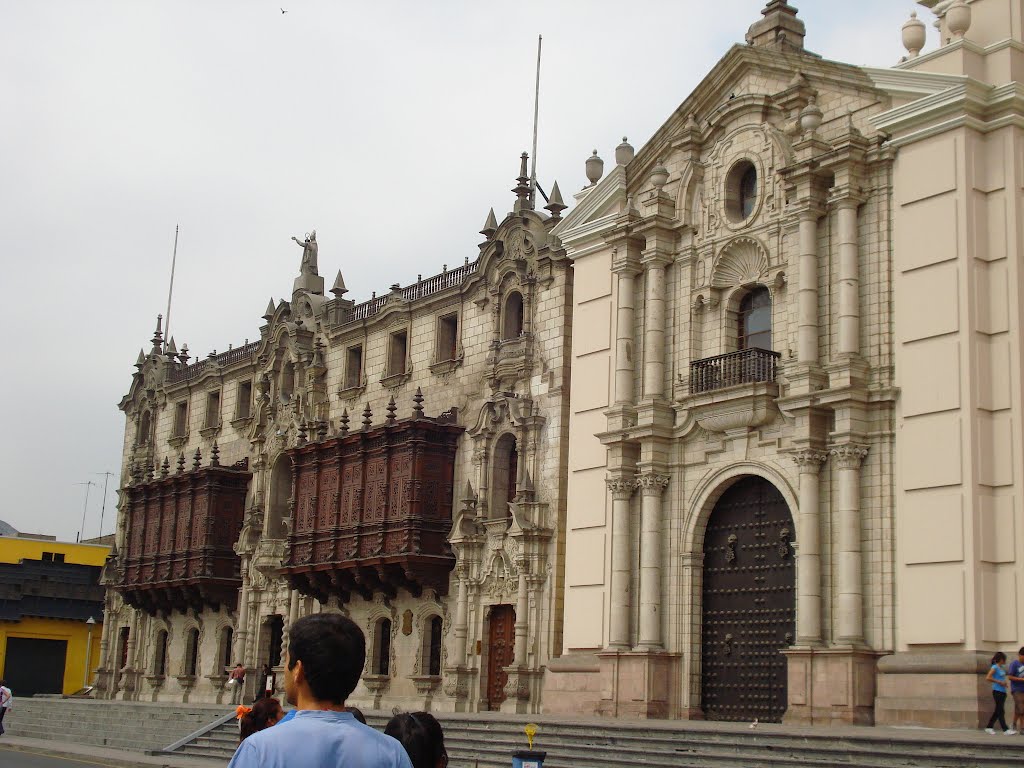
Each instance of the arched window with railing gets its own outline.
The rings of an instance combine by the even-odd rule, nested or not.
[[[524,306],[522,294],[518,291],[511,291],[505,299],[502,314],[502,340],[509,340],[516,339],[522,334],[524,326]]]
[[[767,287],[759,285],[751,290],[741,299],[737,316],[737,350],[757,348],[768,351],[772,351],[772,302],[770,293]]]

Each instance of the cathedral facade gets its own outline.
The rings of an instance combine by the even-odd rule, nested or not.
[[[941,45],[925,52],[926,26],[914,16],[902,28],[908,56],[890,69],[830,62],[804,48],[805,25],[785,0],[770,0],[754,24],[637,153],[624,140],[607,175],[596,152],[586,163],[589,181],[567,215],[555,189],[544,214],[536,210],[523,164],[513,210],[500,224],[489,216],[477,259],[358,305],[349,301],[340,275],[326,298],[314,232],[306,240],[291,300],[269,305],[258,342],[192,363],[157,331],[122,404],[127,418],[117,552],[107,567],[108,600],[99,683],[106,697],[222,701],[226,666],[278,666],[290,621],[313,611],[342,611],[364,626],[370,650],[356,705],[671,718],[976,726],[989,701],[980,674],[992,652],[1024,641],[1024,522],[1020,235],[1024,104],[1015,76],[1024,62],[1024,2],[924,0],[936,19]]]

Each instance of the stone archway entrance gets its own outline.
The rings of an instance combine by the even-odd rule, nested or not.
[[[794,528],[789,508],[779,491],[766,479],[750,476],[741,479],[725,491],[713,509],[705,532],[702,592],[702,660],[701,705],[707,719],[780,722],[787,706],[787,679],[786,658],[779,651],[793,642],[795,627],[795,569],[792,545]]]

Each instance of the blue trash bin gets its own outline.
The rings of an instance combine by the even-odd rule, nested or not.
[[[546,757],[546,752],[527,750],[520,750],[513,754],[512,768],[543,768],[543,763]]]

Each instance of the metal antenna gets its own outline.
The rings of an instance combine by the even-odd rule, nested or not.
[[[533,128],[533,137],[531,161],[530,200],[532,206],[535,202],[535,192],[537,184],[536,179],[538,121],[539,107],[539,91],[541,59],[542,36],[538,35],[538,46],[535,89],[535,104]]]
[[[87,510],[88,501],[90,489],[93,486],[98,485],[90,480],[79,483],[75,483],[75,485],[86,485],[85,500],[83,510],[82,522],[77,536],[76,541],[80,542],[84,531],[84,527]]]
[[[102,537],[102,532],[107,494],[108,483],[109,479],[114,473],[107,471],[107,472],[97,473],[93,473],[97,475],[101,475],[105,476],[103,502],[101,509],[99,536]]]
[[[169,341],[170,339],[170,322],[171,302],[176,260],[176,253],[178,241],[179,227],[176,224],[174,244],[172,255],[172,264],[170,276],[168,297],[167,310],[165,317],[166,321],[164,331],[164,338]]]

